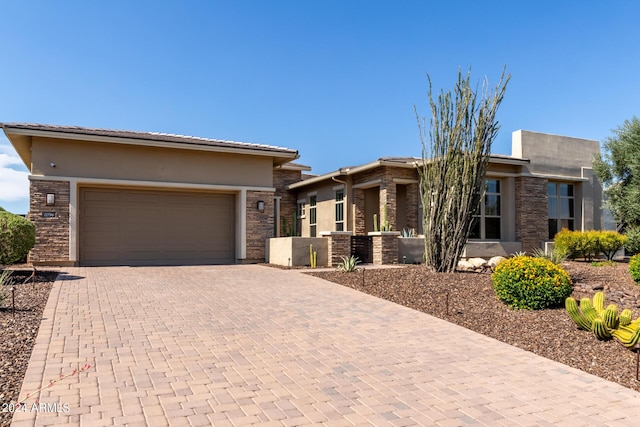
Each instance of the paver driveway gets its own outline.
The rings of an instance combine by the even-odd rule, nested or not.
[[[223,266],[219,267],[67,268],[53,288],[29,367],[21,396],[88,362],[91,369],[47,387],[39,399],[45,410],[15,413],[14,425],[216,425],[373,425],[636,425],[640,416],[640,394],[633,391],[426,315],[301,273],[258,266]]]

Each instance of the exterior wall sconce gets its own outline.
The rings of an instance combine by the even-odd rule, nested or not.
[[[263,213],[265,210],[265,202],[261,200],[257,202],[257,208],[260,213]]]
[[[55,194],[53,193],[47,193],[46,196],[46,205],[54,205],[55,203]]]

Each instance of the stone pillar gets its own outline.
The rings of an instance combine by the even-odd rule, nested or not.
[[[379,207],[379,225],[381,230],[385,219],[384,214],[386,208],[386,219],[391,227],[391,230],[397,230],[396,213],[396,184],[391,181],[380,184]]]
[[[70,202],[70,183],[66,181],[53,181],[34,179],[30,183],[30,202],[29,219],[35,225],[36,239],[35,245],[29,255],[29,261],[35,264],[52,264],[63,265],[72,263],[69,257],[70,224],[69,220],[70,214],[69,206]],[[49,193],[54,194],[55,200],[54,205],[47,205],[45,196]]]
[[[516,201],[515,205],[516,213],[515,217],[516,223],[516,240],[522,243],[522,250],[528,253],[532,252],[534,248],[542,248],[543,242],[549,240],[548,235],[548,206],[547,186],[548,180],[544,178],[525,176],[515,178],[515,193]]]
[[[359,188],[353,190],[353,198],[354,216],[353,214],[354,222],[354,231],[356,235],[365,235],[365,193],[363,189]]]
[[[351,237],[354,233],[348,231],[339,232],[335,231],[333,232],[323,232],[321,235],[328,238],[328,265],[334,267],[342,262],[342,257],[351,257]]]
[[[419,204],[419,184],[415,183],[411,183],[406,186],[407,205],[407,227],[410,229],[414,229],[416,235],[418,234],[419,226],[418,210]]]
[[[376,265],[392,264],[397,263],[398,257],[398,239],[400,235],[400,232],[391,231],[393,232],[373,232],[369,233],[373,241],[373,264]]]
[[[270,238],[274,237],[274,200],[272,192],[260,191],[247,191],[246,200],[246,259],[242,262],[264,262],[265,258],[265,242]],[[258,201],[263,201],[265,205],[264,212],[258,212],[257,207]]]

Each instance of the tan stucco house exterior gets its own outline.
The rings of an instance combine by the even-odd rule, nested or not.
[[[535,248],[541,248],[562,228],[584,230],[601,228],[601,211],[602,189],[591,167],[594,155],[601,150],[597,141],[519,130],[512,134],[512,156],[492,155],[486,177],[485,196],[464,255],[487,257],[498,255],[507,256],[518,251],[531,251]],[[419,176],[417,167],[423,160],[419,158],[385,157],[360,166],[341,168],[333,172],[308,178],[288,185],[289,190],[295,194],[301,236],[316,237],[332,232],[349,232],[356,236],[374,232],[374,218],[381,224],[386,219],[393,231],[413,229],[416,234],[422,234],[422,211],[419,190]]]
[[[265,261],[271,238],[293,234],[307,238],[327,236],[328,242],[315,241],[315,246],[333,253],[328,259],[350,251],[350,236],[366,236],[375,230],[374,220],[388,222],[392,230],[413,229],[416,235],[422,233],[422,214],[417,166],[423,159],[407,157],[385,157],[360,166],[342,168],[324,175],[311,175],[309,166],[293,163],[299,152],[289,148],[169,134],[18,123],[0,124],[30,172],[30,219],[36,225],[36,244],[28,259],[35,264],[84,265],[150,265],[227,264]],[[512,155],[492,155],[486,177],[486,193],[464,255],[489,257],[542,248],[561,227],[578,230],[601,229],[601,187],[590,166],[600,146],[596,141],[518,130],[512,135]],[[378,262],[399,262],[395,241],[388,237]]]
[[[36,225],[36,243],[29,260],[36,264],[82,265],[224,264],[262,261],[265,257],[265,239],[273,236],[276,228],[274,169],[297,158],[297,151],[280,147],[167,134],[31,124],[6,123],[0,125],[30,172],[30,204],[29,219]]]

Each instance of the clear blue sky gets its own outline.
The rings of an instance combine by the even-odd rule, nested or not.
[[[458,69],[472,68],[472,79],[479,82],[485,75],[494,86],[505,64],[512,78],[498,116],[502,129],[491,151],[510,155],[511,131],[522,129],[601,140],[625,120],[640,114],[640,2],[634,1],[403,1],[161,1],[24,1],[2,1],[0,88],[0,122],[24,122],[163,132],[277,145],[298,149],[303,163],[312,166],[315,173],[324,173],[345,166],[365,163],[383,156],[422,155],[413,107],[428,116],[426,72],[431,75],[435,90],[452,88]],[[0,206],[20,214],[29,210],[26,170],[2,133],[0,137]]]

